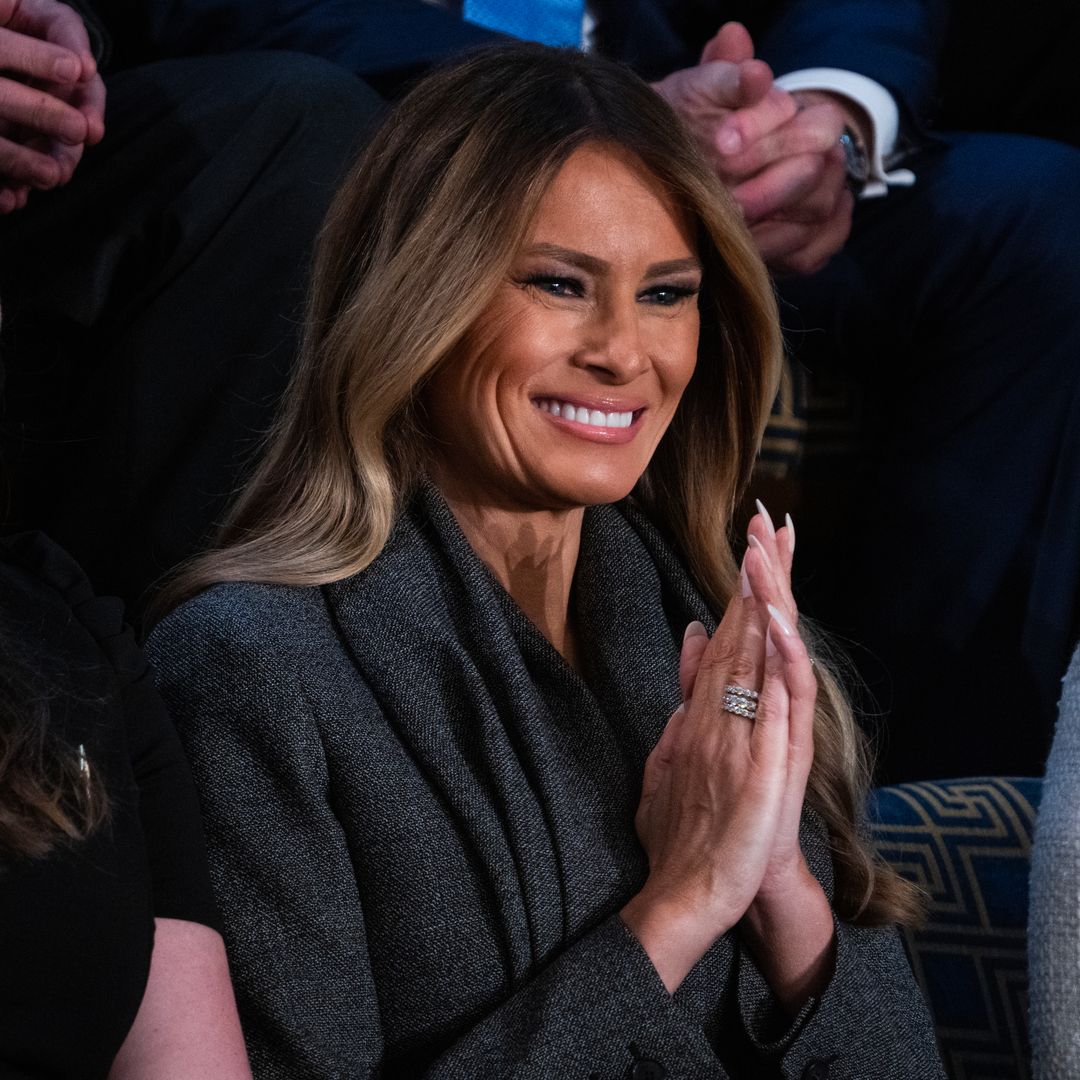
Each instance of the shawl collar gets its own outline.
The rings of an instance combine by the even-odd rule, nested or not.
[[[649,523],[626,506],[587,509],[573,588],[588,682],[570,668],[475,554],[439,492],[428,486],[419,492],[375,563],[355,577],[323,589],[345,646],[397,736],[422,769],[457,824],[491,896],[512,986],[522,980],[585,929],[621,906],[643,882],[647,866],[633,829],[643,763],[679,699],[677,676],[678,647],[687,621],[698,617],[711,628],[715,623],[678,560]]]

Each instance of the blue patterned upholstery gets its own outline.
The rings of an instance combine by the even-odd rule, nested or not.
[[[1026,930],[1028,906],[1028,871],[1033,830],[1041,789],[1040,779],[975,778],[906,784],[876,790],[871,798],[872,840],[879,853],[902,874],[922,886],[929,897],[928,920],[922,928],[904,934],[909,955],[934,1017],[942,1055],[952,1080],[1012,1080],[1030,1077],[1027,1014]]]
[[[756,468],[758,478],[805,480],[805,468],[809,465],[825,468],[831,478],[839,462],[860,462],[867,446],[876,436],[866,417],[862,390],[844,373],[827,368],[816,370],[812,374],[801,364],[786,355],[782,370],[780,383],[764,435]]]

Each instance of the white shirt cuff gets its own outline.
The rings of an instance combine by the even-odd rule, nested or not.
[[[775,79],[775,85],[788,92],[800,90],[814,90],[830,92],[846,97],[862,108],[869,118],[871,126],[871,137],[869,151],[870,177],[860,194],[863,199],[884,196],[890,186],[909,186],[915,183],[915,175],[908,169],[885,170],[884,162],[894,150],[899,128],[899,110],[891,94],[876,81],[860,74],[841,69],[829,68],[813,68],[792,72]]]

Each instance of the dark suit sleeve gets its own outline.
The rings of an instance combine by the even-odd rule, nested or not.
[[[258,49],[297,51],[325,58],[376,84],[391,79],[414,74],[428,65],[466,48],[500,40],[500,36],[462,21],[456,14],[418,0],[170,0],[95,0],[94,6],[114,37],[122,61],[127,65],[154,59]]]
[[[760,28],[756,42],[759,55],[771,65],[776,75],[813,67],[833,67],[864,74],[885,86],[904,107],[909,118],[923,124],[936,112],[938,69],[947,27],[949,5],[943,0],[792,0],[779,6],[772,18]]]

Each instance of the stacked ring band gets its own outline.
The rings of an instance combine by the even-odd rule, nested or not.
[[[743,699],[752,702],[757,702],[759,698],[759,693],[754,690],[734,684],[729,684],[724,686],[724,694]]]
[[[724,686],[724,696],[722,700],[722,708],[726,712],[752,720],[756,719],[758,692],[748,688],[733,684]]]

